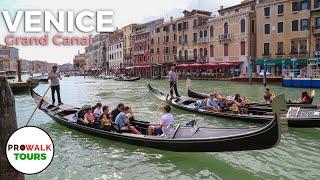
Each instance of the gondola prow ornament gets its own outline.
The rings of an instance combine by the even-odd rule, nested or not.
[[[272,110],[274,114],[275,118],[279,119],[281,123],[278,124],[282,125],[281,131],[287,131],[288,129],[288,122],[286,118],[281,118],[281,115],[285,113],[287,110],[287,108],[285,96],[284,94],[281,94],[277,96],[272,100]]]

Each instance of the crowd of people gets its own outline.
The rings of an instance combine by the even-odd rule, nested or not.
[[[194,109],[202,109],[215,111],[220,112],[231,111],[235,112],[239,112],[241,107],[247,104],[248,104],[248,98],[245,97],[241,98],[240,94],[236,94],[233,98],[224,96],[220,93],[215,92],[210,94],[209,98],[204,99],[202,100],[198,100],[196,104],[195,105]]]
[[[136,134],[142,134],[134,125],[133,127],[132,122],[135,121],[131,107],[127,106],[126,107],[123,103],[119,103],[115,109],[109,112],[109,106],[104,106],[100,103],[97,103],[94,107],[87,105],[84,106],[80,112],[79,110],[78,117],[79,123],[90,126],[97,127],[101,129],[109,131],[116,127],[118,131],[122,132],[126,132]],[[163,107],[163,112],[164,114],[158,124],[149,124],[147,131],[148,135],[162,135],[164,131],[168,126],[174,122],[174,118],[171,112],[171,108],[168,104]]]

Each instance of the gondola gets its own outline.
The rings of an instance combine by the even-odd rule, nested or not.
[[[135,81],[140,80],[140,77],[130,77],[126,78],[120,77],[114,77],[114,80],[117,81]]]
[[[231,112],[224,112],[196,109],[194,107],[195,104],[199,99],[187,97],[173,98],[168,97],[167,95],[155,89],[148,85],[149,92],[155,96],[159,99],[175,107],[180,109],[185,110],[196,113],[232,119],[260,123],[265,123],[273,119],[273,115],[271,111],[271,107],[259,106],[248,106],[244,107],[248,112],[244,114],[240,114]],[[320,127],[320,114],[316,113],[318,112],[317,108],[311,107],[294,107],[299,109],[299,114],[292,113],[288,116],[283,118],[288,122],[288,127]],[[313,111],[314,115],[310,115]],[[309,114],[309,116],[305,116],[305,114]]]
[[[31,95],[37,104],[40,102],[39,108],[54,120],[62,125],[72,129],[84,132],[88,134],[102,137],[108,139],[122,142],[139,146],[142,146],[165,150],[180,152],[213,152],[234,151],[257,150],[266,149],[274,147],[280,142],[280,129],[278,119],[276,117],[266,124],[250,128],[212,128],[192,126],[176,125],[171,125],[165,130],[163,135],[159,136],[137,135],[129,133],[113,131],[113,130],[108,131],[76,123],[69,122],[68,119],[75,117],[77,113],[80,109],[78,108],[66,105],[55,106],[50,104],[48,98],[44,97],[42,101],[42,96],[32,90]],[[146,129],[150,122],[138,121],[132,121],[132,125],[136,126],[143,134],[146,134]]]
[[[193,98],[204,99],[209,97],[209,94],[202,93],[197,91],[193,89],[192,88],[191,84],[189,85],[187,85],[187,93],[189,97]],[[299,102],[293,102],[289,100],[287,103],[287,106],[290,107],[300,107],[315,108],[316,106],[317,105],[312,105],[313,99],[315,97],[310,97],[312,98],[310,102],[310,104],[307,104]],[[267,104],[259,103],[251,103],[248,105],[255,106],[263,106],[271,112],[271,105]]]

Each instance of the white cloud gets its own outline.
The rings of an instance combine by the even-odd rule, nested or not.
[[[182,14],[182,9],[203,9],[211,11],[216,11],[221,5],[222,1],[212,0],[102,0],[77,1],[73,0],[41,0],[43,1],[35,0],[17,0],[13,1],[5,0],[6,8],[13,7],[20,10],[30,9],[37,10],[49,10],[53,12],[60,10],[72,10],[76,11],[89,10],[96,10],[103,9],[107,10],[111,9],[115,11],[114,20],[114,26],[120,27],[132,23],[136,23],[143,22],[151,17],[153,18],[164,17],[168,18],[172,16],[176,17]],[[52,45],[48,47],[22,46],[17,46],[20,50],[20,57],[27,59],[34,59],[47,60],[50,62],[56,62],[60,63],[71,62],[73,57],[78,51],[79,49],[83,50],[83,47],[71,46],[73,47],[58,47]],[[228,6],[241,2],[238,0],[223,0],[223,6]],[[6,35],[4,28],[0,28],[0,43],[3,43],[4,36]],[[0,18],[1,27],[5,27],[3,25],[2,18]],[[79,33],[75,33],[71,35],[79,35]],[[84,36],[88,34],[81,34]]]

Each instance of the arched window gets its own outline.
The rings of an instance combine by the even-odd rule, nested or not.
[[[200,38],[203,38],[203,31],[200,31],[200,35],[199,33]]]
[[[207,37],[207,30],[204,30],[204,37]]]
[[[224,34],[228,34],[229,33],[228,26],[228,22],[225,22],[224,25]]]
[[[186,50],[185,49],[184,54],[185,58],[189,57],[188,56],[188,51]]]
[[[210,37],[214,37],[214,31],[213,26],[210,26]]]
[[[240,24],[241,28],[240,26],[241,32],[242,33],[246,32],[245,31],[245,19],[241,19]]]

